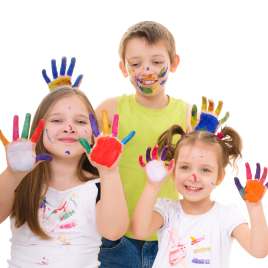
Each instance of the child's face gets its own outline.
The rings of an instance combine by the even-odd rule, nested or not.
[[[79,96],[69,96],[59,100],[51,106],[46,122],[43,132],[43,142],[45,147],[53,157],[68,158],[81,157],[81,156],[85,150],[81,145],[78,140],[79,137],[83,137],[88,140],[89,144],[92,144],[91,137],[92,131],[89,120],[89,111],[84,103]]]
[[[210,145],[212,146],[198,142],[194,146],[190,145],[185,145],[180,148],[179,155],[176,163],[175,172],[175,179],[176,187],[180,194],[188,201],[193,202],[197,202],[206,199],[210,199],[210,195],[214,188],[214,185],[219,185],[223,179],[226,171],[222,171],[219,177],[218,170],[218,160],[217,147]]]
[[[171,65],[169,55],[165,45],[161,42],[153,45],[148,45],[145,39],[139,38],[135,38],[130,40],[129,40],[126,46],[125,59],[125,66],[124,68],[122,62],[120,62],[120,68],[122,72],[124,77],[129,77],[131,82],[136,90],[136,94],[141,94],[147,96],[151,96],[157,94],[163,90],[164,90],[170,71],[174,73],[179,63],[179,57],[177,54],[175,64]]]

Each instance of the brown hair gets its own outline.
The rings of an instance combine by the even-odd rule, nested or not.
[[[15,218],[15,226],[18,228],[27,222],[28,225],[31,231],[42,238],[47,239],[51,239],[42,229],[39,223],[38,216],[39,207],[45,196],[49,186],[49,162],[45,161],[37,165],[35,169],[25,176],[17,188],[16,187],[14,205],[11,214],[11,218]],[[44,97],[36,112],[31,125],[30,137],[32,136],[41,118],[42,119],[46,120],[51,105],[60,99],[70,96],[78,96],[83,100],[89,111],[94,115],[96,123],[98,124],[96,116],[91,104],[85,94],[81,90],[67,86],[61,86]],[[91,165],[85,153],[81,157],[77,172],[79,180],[85,182],[91,180],[84,174],[83,169],[98,177],[98,170]],[[36,145],[36,155],[45,153],[49,154],[49,152],[45,149],[42,136],[41,136]],[[45,184],[45,190],[43,189]],[[92,141],[94,142],[93,136]]]
[[[120,59],[123,65],[125,66],[125,53],[127,42],[132,39],[137,38],[145,38],[147,41],[149,45],[151,45],[159,43],[159,42],[163,42],[167,49],[170,59],[172,65],[175,59],[176,53],[175,39],[169,30],[165,27],[159,23],[151,21],[144,21],[136,24],[130,27],[124,35],[123,35],[119,45],[119,53]]]
[[[197,142],[201,142],[211,146],[215,146],[218,148],[219,156],[219,172],[226,168],[229,163],[234,170],[238,170],[237,161],[242,158],[241,152],[243,147],[242,140],[240,136],[233,128],[229,127],[225,127],[219,132],[223,135],[222,139],[210,132],[206,131],[194,131],[186,134],[182,128],[178,125],[173,125],[170,129],[166,131],[159,137],[158,142],[159,148],[158,152],[162,152],[163,148],[168,145],[169,147],[166,158],[167,162],[174,158],[175,166],[179,155],[179,150],[181,146],[188,145],[193,145]],[[187,134],[177,141],[176,145],[172,143],[173,135],[180,135]]]

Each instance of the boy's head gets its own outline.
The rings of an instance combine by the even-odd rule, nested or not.
[[[135,88],[137,93],[149,96],[157,93],[161,91],[165,88],[165,84],[167,80],[169,72],[175,72],[180,60],[178,55],[176,53],[175,41],[173,35],[169,32],[167,28],[160,24],[155,22],[145,21],[134,25],[128,29],[122,38],[119,46],[120,68],[124,77],[130,76],[130,79]]]

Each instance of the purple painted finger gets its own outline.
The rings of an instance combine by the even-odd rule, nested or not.
[[[40,161],[52,161],[52,157],[50,155],[46,154],[43,154],[36,156],[36,163]]]
[[[118,132],[119,117],[119,116],[120,115],[116,114],[115,113],[114,118],[112,132],[112,136],[116,138],[117,138]]]
[[[265,185],[268,189],[268,181]]]
[[[151,151],[151,147],[148,147],[146,153],[146,160],[148,164],[150,161],[152,161],[152,160],[150,156]]]
[[[260,184],[261,182],[262,184],[265,182],[267,175],[267,167],[264,167],[263,175],[262,176],[260,180]]]
[[[249,164],[250,163],[245,163],[246,169],[246,174],[247,180],[251,180],[252,178],[251,170]]]
[[[258,163],[257,162],[256,167],[255,179],[258,179],[259,181],[260,177],[260,164]]]
[[[18,115],[15,115],[13,119],[13,141],[17,141],[19,138],[19,119]]]
[[[168,146],[165,146],[161,154],[161,160],[164,161],[166,160],[166,155],[169,148]]]
[[[99,130],[95,121],[94,115],[92,114],[90,114],[89,117],[90,122],[93,134],[95,137],[98,137],[100,134]]]
[[[236,177],[234,178],[235,184],[239,192],[242,190],[240,189],[244,189],[243,188],[240,182],[239,178]]]

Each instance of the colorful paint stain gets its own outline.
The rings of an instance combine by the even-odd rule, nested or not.
[[[187,254],[186,248],[184,244],[177,244],[173,246],[172,246],[169,253],[169,263],[171,266],[175,266],[182,262],[186,258]]]
[[[225,116],[218,122],[221,124],[222,124],[226,122],[229,117],[229,112],[226,112]]]
[[[64,210],[65,213],[66,211],[66,207],[65,207],[67,203],[67,202],[66,200],[63,206],[59,208],[54,210],[49,216],[47,219],[48,219],[52,216],[50,215],[56,214],[60,211]]]
[[[212,100],[208,100],[209,104],[208,108],[208,112],[213,112],[214,108],[214,102]]]
[[[74,204],[77,209],[77,203],[76,205],[75,199],[74,201],[70,195],[70,199]]]
[[[147,72],[149,69],[149,67],[147,67],[146,70]]]
[[[47,137],[48,139],[51,143],[52,145],[52,142],[50,138],[48,133],[48,129],[46,129]]]
[[[212,181],[211,183],[215,188],[215,185]]]
[[[85,132],[86,133],[87,133],[86,129]]]
[[[199,264],[210,264],[210,260],[206,259],[200,259],[194,258],[192,261],[192,263]]]
[[[194,127],[196,126],[198,122],[197,115],[197,106],[194,104],[192,108],[191,115],[191,126]]]
[[[71,236],[61,235],[55,240],[62,242],[64,245],[71,245],[71,242],[69,242],[73,239],[72,238]]]
[[[248,200],[251,203],[255,203],[259,202],[259,201],[262,197],[264,193],[266,187],[257,180],[249,180],[244,190],[244,200]]]
[[[70,155],[70,151],[66,151],[65,154],[66,152],[69,156]]]
[[[70,131],[72,131],[72,127],[73,126],[69,125]]]
[[[77,226],[77,222],[74,220],[68,223],[59,225],[59,229],[68,229],[75,228]]]
[[[203,96],[202,99],[202,109],[203,111],[207,111],[207,98]]]
[[[214,116],[210,114],[206,113],[201,113],[200,118],[200,120],[198,124],[195,128],[195,130],[199,130],[208,131],[212,133],[215,133],[219,125],[219,123],[218,119]]]
[[[165,80],[163,80],[160,84],[160,85],[164,85],[166,83],[167,79]]]
[[[131,74],[131,72],[128,68],[128,72],[130,76]]]
[[[190,237],[192,241],[191,240],[191,245],[192,245],[196,244],[205,239],[205,235],[200,238],[195,239],[194,237]]]
[[[60,216],[60,221],[66,220],[68,218],[72,216],[75,212],[73,209],[72,211],[66,212],[61,218]]]
[[[129,65],[131,65],[131,64],[128,58],[126,58]]]
[[[158,79],[164,77],[166,74],[168,70],[168,65],[167,68],[165,67],[162,68],[158,76]]]
[[[192,174],[193,177],[195,182],[197,181],[197,178],[195,174]]]
[[[211,248],[209,247],[205,248],[201,248],[193,250],[194,253],[201,253],[210,252],[211,250]]]
[[[133,68],[132,72],[134,73],[135,71]]]
[[[60,86],[67,85],[71,85],[71,78],[69,77],[59,77],[59,78],[51,82],[50,83],[48,86],[50,90],[51,91]]]
[[[218,117],[221,111],[223,106],[223,102],[221,101],[219,101],[218,105],[215,111],[215,113]]]

